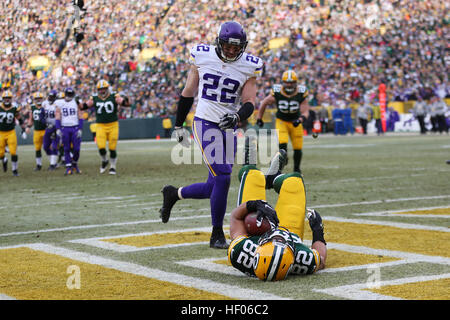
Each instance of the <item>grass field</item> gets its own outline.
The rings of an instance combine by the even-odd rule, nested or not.
[[[321,136],[317,139],[305,138],[302,167],[307,190],[308,207],[316,208],[323,216],[328,250],[327,269],[310,276],[294,277],[275,283],[266,283],[242,275],[226,264],[226,251],[210,249],[208,244],[210,232],[209,200],[184,200],[177,203],[168,224],[161,224],[158,211],[162,203],[161,188],[166,184],[181,186],[206,180],[207,170],[202,164],[188,165],[173,165],[170,152],[176,143],[168,140],[118,141],[118,175],[99,174],[100,159],[95,143],[83,143],[80,164],[82,175],[64,176],[61,168],[54,172],[47,172],[48,160],[44,155],[44,171],[34,172],[34,151],[32,146],[18,146],[20,178],[0,171],[0,218],[0,298],[11,299],[335,299],[450,299],[450,238],[449,229],[450,207],[450,165],[445,164],[450,158],[450,139],[448,135],[393,134],[386,136]],[[227,213],[236,205],[238,184],[236,168],[233,173]],[[268,201],[275,204],[277,196],[274,191],[268,191]],[[311,234],[306,230],[305,242],[310,244]],[[291,158],[285,171],[293,170]],[[228,213],[224,224],[230,223]]]

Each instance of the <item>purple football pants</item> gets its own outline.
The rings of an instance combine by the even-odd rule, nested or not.
[[[181,191],[181,196],[186,199],[210,199],[212,225],[215,227],[222,227],[224,218],[226,212],[228,193],[230,185],[230,177],[237,148],[237,139],[233,130],[222,131],[216,123],[211,122],[195,117],[192,127],[194,138],[202,153],[203,161],[208,168],[209,172],[208,178],[206,182],[193,184],[183,187]]]
[[[44,136],[43,147],[47,155],[56,155],[58,154],[58,150],[59,138],[56,134],[56,129],[55,127],[51,128],[52,129],[46,128]]]
[[[64,152],[65,162],[66,166],[71,166],[73,162],[77,162],[79,158],[80,154],[81,142],[81,138],[77,137],[78,130],[78,126],[71,127],[61,127],[62,137],[62,141],[64,148]],[[71,157],[70,150],[72,145],[72,153],[73,157]]]

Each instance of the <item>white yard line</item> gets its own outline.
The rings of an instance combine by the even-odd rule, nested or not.
[[[73,226],[25,231],[13,232],[0,234],[0,237],[20,235],[39,233],[85,229],[106,227],[128,225],[134,225],[152,223],[160,223],[161,219],[149,220],[133,221],[101,224],[77,226]],[[341,207],[366,204],[375,204],[405,201],[409,201],[428,200],[450,198],[450,195],[440,195],[436,196],[418,197],[379,200],[360,202],[316,205],[310,207],[317,209],[324,208]],[[410,224],[404,224],[385,221],[375,221],[359,219],[360,220],[353,219],[353,221],[348,220],[343,222],[350,222],[372,224],[389,225],[401,228],[429,230],[434,230],[448,232],[448,228],[441,227],[425,226]],[[196,219],[197,218],[206,218],[211,216],[209,215],[197,215],[192,217],[175,217],[171,218],[171,221]],[[207,211],[211,210],[208,208],[203,208],[199,209],[194,209],[180,210],[173,213]],[[156,209],[160,207],[149,207],[147,208],[140,208],[143,209]],[[334,220],[338,218],[324,217],[324,219]],[[404,210],[415,210],[417,209],[410,208]],[[100,200],[106,198],[96,198]],[[150,194],[153,196],[158,194]],[[360,213],[357,215],[364,215]],[[345,218],[339,218],[340,219],[347,219]]]
[[[117,236],[96,237],[84,239],[79,239],[71,240],[68,242],[87,245],[97,247],[103,249],[110,250],[123,253],[126,252],[133,252],[149,250],[156,249],[163,249],[180,247],[184,246],[199,245],[208,244],[208,242],[201,241],[195,242],[175,244],[169,244],[157,246],[153,246],[139,247],[121,244],[116,243],[102,240],[132,237],[145,236],[149,236],[157,234],[166,234],[175,233],[190,232],[194,231],[199,232],[210,232],[212,228],[208,227],[201,228],[197,228],[181,229],[160,231],[139,233],[129,234],[125,234]]]
[[[275,300],[288,299],[283,297],[260,291],[243,288],[237,286],[220,283],[205,279],[192,277],[143,266],[128,262],[115,260],[55,246],[41,243],[25,245],[34,250],[37,250],[65,257],[74,260],[97,265],[116,270],[162,281],[173,283],[181,286],[193,288],[238,299]]]
[[[373,289],[375,284],[377,288],[385,286],[394,285],[400,285],[404,284],[420,282],[437,280],[450,278],[450,273],[445,274],[433,275],[427,276],[409,277],[405,278],[382,281],[375,283],[367,282],[369,283],[361,283],[330,288],[320,289],[313,289],[313,291],[327,294],[343,298],[355,300],[401,300],[401,298],[390,296],[382,295],[368,290]]]
[[[398,212],[413,211],[424,211],[440,209],[450,209],[450,207],[450,206],[438,206],[436,207],[427,207],[410,209],[394,210],[379,211],[375,212],[359,213],[353,214],[351,215],[358,216],[374,216],[403,217],[409,217],[416,218],[414,217],[427,218],[450,218],[450,210],[448,215],[432,214],[402,214]]]

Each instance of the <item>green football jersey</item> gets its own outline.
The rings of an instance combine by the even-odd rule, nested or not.
[[[9,131],[14,129],[15,127],[15,119],[16,115],[18,112],[19,108],[18,106],[13,104],[9,109],[5,109],[4,105],[0,105],[0,131]]]
[[[300,107],[301,103],[305,100],[308,95],[308,91],[306,87],[301,85],[297,86],[297,91],[295,95],[289,97],[283,92],[282,85],[278,84],[273,86],[271,93],[275,97],[277,107],[276,118],[286,121],[294,121],[300,117]]]
[[[92,96],[96,113],[96,123],[109,123],[113,122],[118,121],[118,105],[115,100],[116,95],[112,92],[106,99],[102,99],[96,95]]]
[[[34,130],[45,130],[46,128],[46,124],[41,122],[40,119],[40,115],[43,107],[39,108],[36,105],[32,104],[31,106],[33,122],[34,124]]]
[[[228,259],[233,267],[250,276],[255,276],[253,268],[254,259],[260,236],[240,236],[232,241],[228,250]],[[320,263],[320,256],[316,250],[310,248],[303,244],[300,238],[295,233],[290,233],[294,243],[295,255],[295,260],[292,268],[289,274],[294,274],[298,275],[303,274],[311,274],[315,272]]]

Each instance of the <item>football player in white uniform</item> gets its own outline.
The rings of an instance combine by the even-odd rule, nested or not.
[[[58,155],[59,142],[59,138],[56,134],[55,119],[56,105],[55,101],[57,100],[58,92],[55,90],[50,90],[47,100],[43,101],[44,114],[46,126],[46,130],[45,130],[43,147],[50,160],[50,165],[48,170],[52,171],[56,169],[57,165]]]
[[[194,184],[179,188],[169,185],[165,186],[162,190],[164,201],[160,211],[162,222],[166,223],[169,219],[172,207],[179,199],[210,199],[212,223],[212,232],[210,240],[210,247],[227,249],[228,245],[223,232],[223,221],[226,209],[230,179],[237,143],[234,133],[238,122],[246,120],[253,112],[256,99],[256,78],[262,73],[263,61],[259,58],[245,52],[247,45],[247,37],[243,28],[239,23],[232,21],[221,25],[214,45],[198,44],[193,47],[190,52],[190,61],[191,65],[185,86],[179,100],[174,131],[178,142],[186,147],[190,147],[190,133],[182,126],[193,104],[196,92],[198,101],[192,128],[195,140],[202,152],[203,159],[209,170],[209,175],[206,182]],[[212,152],[205,152],[206,147],[208,151],[215,150]]]
[[[64,153],[66,170],[64,175],[70,175],[74,172],[77,173],[81,173],[77,163],[80,155],[81,139],[83,124],[82,114],[80,109],[81,105],[75,97],[75,93],[73,89],[69,87],[64,90],[65,99],[56,100],[55,125],[57,130],[56,133],[62,140],[64,147]],[[71,146],[72,148],[72,156],[71,153]]]

